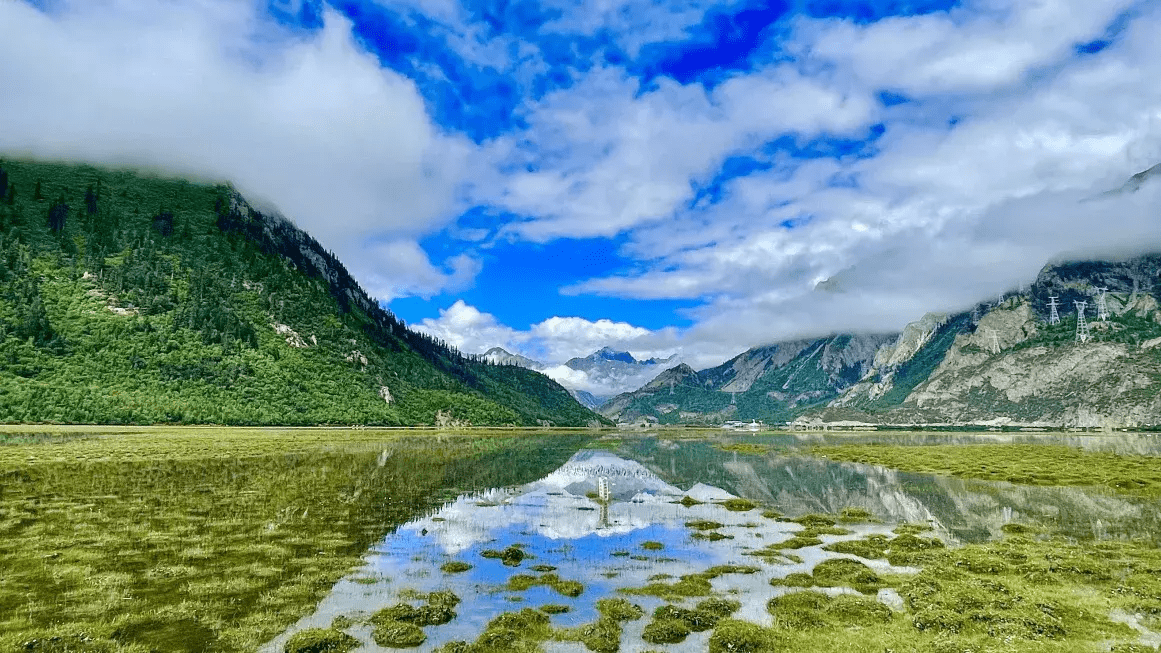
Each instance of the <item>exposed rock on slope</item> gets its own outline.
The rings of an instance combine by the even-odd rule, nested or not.
[[[837,335],[811,340],[797,340],[751,349],[719,366],[698,372],[683,364],[666,371],[637,391],[616,396],[600,408],[600,413],[619,420],[633,420],[644,417],[656,418],[663,423],[715,423],[730,419],[784,421],[836,397],[844,390],[867,374],[880,347],[896,338],[892,335]]]
[[[937,334],[904,365],[939,352],[939,361],[924,373],[910,375],[917,380],[898,401],[884,401],[898,386],[881,393],[882,386],[893,378],[879,368],[812,419],[827,421],[856,420],[885,423],[1012,424],[1035,426],[1094,427],[1161,425],[1161,314],[1155,294],[1160,291],[1161,255],[1147,255],[1121,261],[1072,261],[1047,265],[1027,293],[1010,297],[985,311],[975,325],[967,313],[952,317],[948,324],[960,323],[948,346],[939,351]],[[1092,339],[1077,343],[1077,315],[1072,300],[1088,302],[1085,311]],[[1058,297],[1060,323],[1048,324],[1048,297]],[[1099,288],[1109,288],[1104,298],[1109,313],[1107,320],[1097,318]]]

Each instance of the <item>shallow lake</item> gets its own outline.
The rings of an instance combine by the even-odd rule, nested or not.
[[[421,604],[425,593],[448,589],[461,599],[449,623],[423,627],[425,639],[415,650],[428,652],[454,640],[474,641],[491,619],[506,612],[552,605],[551,626],[566,629],[595,621],[597,600],[622,595],[648,612],[667,603],[693,607],[699,598],[662,597],[633,591],[717,568],[710,580],[714,594],[741,603],[734,617],[769,626],[768,600],[790,590],[769,581],[810,570],[825,559],[856,557],[827,550],[833,543],[889,533],[899,524],[923,524],[932,530],[926,534],[952,546],[998,538],[1007,523],[1035,524],[1051,532],[1077,538],[1158,538],[1161,533],[1161,505],[1096,488],[1026,486],[907,473],[871,465],[837,462],[811,457],[805,447],[816,444],[887,441],[897,444],[1022,443],[1063,444],[1095,451],[1151,455],[1161,454],[1161,437],[1147,434],[1079,435],[1070,434],[948,433],[831,435],[814,433],[708,438],[610,437],[593,441],[558,468],[532,482],[463,493],[406,522],[371,547],[358,571],[337,583],[315,612],[261,649],[278,652],[293,633],[309,627],[328,627],[337,616],[351,619],[348,629],[368,651],[394,650],[376,645],[367,617],[397,603]],[[641,638],[648,619],[625,622],[620,651],[707,651],[710,632],[693,632],[681,644],[648,643]],[[812,513],[837,514],[853,508],[873,516],[839,524],[813,542],[794,539],[806,527],[788,519]],[[886,560],[859,560],[878,573],[915,573],[918,569],[891,565]],[[895,610],[903,603],[895,590],[881,589],[871,596]],[[586,651],[579,642],[548,641],[546,651]],[[735,497],[756,502],[757,508],[727,503]],[[822,591],[833,594],[854,590],[831,587]]]

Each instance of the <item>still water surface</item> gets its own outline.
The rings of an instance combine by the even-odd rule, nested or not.
[[[277,652],[292,633],[307,627],[326,627],[340,614],[358,621],[380,609],[408,599],[411,593],[450,589],[463,599],[452,623],[424,628],[427,639],[418,651],[429,651],[451,640],[474,640],[489,620],[506,611],[551,604],[567,605],[569,612],[552,616],[553,626],[576,626],[596,620],[595,601],[666,575],[675,578],[722,564],[758,566],[758,573],[721,575],[712,581],[715,592],[743,602],[738,618],[769,625],[765,602],[787,589],[769,585],[770,578],[809,570],[827,557],[849,557],[822,550],[828,543],[889,532],[899,523],[926,523],[949,545],[989,540],[1009,522],[1035,523],[1075,537],[1156,537],[1161,530],[1161,507],[1156,502],[1119,496],[1102,489],[1035,487],[906,473],[876,466],[823,460],[806,455],[805,445],[881,441],[912,445],[993,442],[1063,444],[1097,451],[1161,455],[1161,438],[1153,435],[991,434],[869,434],[865,435],[785,434],[744,438],[746,442],[771,445],[768,454],[746,454],[722,450],[720,441],[647,437],[600,440],[573,455],[563,466],[535,482],[464,494],[399,527],[367,552],[364,567],[337,585],[316,611],[263,649]],[[790,516],[812,513],[836,513],[850,506],[874,513],[878,523],[846,525],[851,535],[823,535],[821,544],[788,551],[802,560],[771,560],[746,554],[792,537],[801,525],[762,516],[762,510],[731,512],[717,502],[734,497],[745,497]],[[505,585],[514,574],[531,574],[534,565],[551,565],[562,579],[581,581],[585,589],[579,597],[565,597],[545,585],[514,592]],[[705,650],[710,632],[696,633],[678,646],[647,644],[639,637],[647,619],[625,624],[621,650]],[[719,521],[725,540],[698,539],[687,523],[696,520]],[[515,568],[480,554],[514,545],[528,556]],[[372,641],[370,627],[357,624],[349,629],[371,651],[383,650]],[[648,613],[666,601],[651,596],[631,596]],[[473,565],[466,573],[444,573],[439,567],[455,560]],[[548,651],[584,651],[580,643],[548,642]],[[609,502],[595,499],[601,477],[610,482]],[[877,571],[909,571],[874,560],[863,562]],[[891,590],[882,590],[878,599],[894,607],[900,600]],[[704,503],[688,506],[676,502],[685,495]]]

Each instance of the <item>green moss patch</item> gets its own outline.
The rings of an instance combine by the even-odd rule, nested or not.
[[[360,646],[360,642],[354,637],[333,628],[312,628],[295,633],[286,643],[283,648],[284,653],[346,653]]]
[[[709,640],[709,653],[775,653],[784,649],[779,641],[771,630],[749,622],[731,619],[724,619],[719,622]]]
[[[732,498],[719,503],[726,509],[733,512],[744,512],[752,510],[758,507],[756,503],[747,499],[741,498]]]
[[[482,557],[494,559],[500,559],[505,566],[519,566],[527,555],[520,547],[513,545],[501,550],[485,550],[480,553]]]
[[[723,527],[722,523],[709,520],[694,520],[685,522],[686,527],[694,530],[703,531],[715,530]]]
[[[603,616],[618,621],[633,621],[641,618],[644,614],[643,609],[638,605],[630,602],[622,598],[606,598],[597,601],[596,606],[597,611]]]
[[[886,557],[886,551],[888,547],[888,537],[879,533],[855,540],[846,540],[832,543],[822,547],[825,551],[854,555],[867,559],[882,559]]]
[[[930,524],[922,523],[903,523],[896,526],[892,531],[894,534],[901,535],[905,534],[916,535],[933,530],[933,528]]]
[[[793,518],[784,518],[783,521],[797,523],[807,528],[814,528],[833,527],[837,522],[837,517],[830,515],[810,513]]]
[[[403,623],[419,626],[441,625],[449,622],[457,616],[454,608],[460,601],[459,597],[447,589],[416,597],[427,600],[425,604],[418,607],[405,603],[399,603],[393,606],[379,610],[370,617],[370,622],[376,626],[380,624]]]
[[[509,612],[502,614],[491,620],[474,643],[459,641],[450,642],[435,650],[439,653],[534,653],[541,649],[541,643],[553,637],[548,615],[540,611],[526,608],[517,612]]]
[[[444,573],[461,573],[469,570],[473,568],[473,565],[462,561],[452,561],[442,564],[440,568]]]
[[[678,581],[672,583],[652,582],[643,587],[637,588],[623,588],[618,591],[628,594],[649,595],[663,598],[682,597],[692,597],[709,596],[712,592],[712,587],[708,579],[703,574],[693,574],[680,577]]]
[[[640,545],[642,549],[648,550],[655,551],[664,549],[664,545],[660,542],[654,541],[646,541]]]
[[[683,642],[692,631],[687,624],[680,620],[656,620],[646,625],[642,634],[642,639],[647,642],[657,644],[670,644]]]
[[[417,647],[426,640],[426,635],[419,627],[411,623],[384,620],[374,624],[372,636],[376,644],[380,646],[394,648],[404,648]]]
[[[561,630],[556,638],[567,641],[580,641],[590,650],[599,653],[615,653],[619,650],[622,633],[622,622],[640,619],[644,613],[641,607],[620,598],[598,600],[596,607],[600,615],[597,621],[576,628]]]
[[[723,618],[727,617],[741,607],[739,602],[716,598],[702,601],[693,609],[670,605],[659,606],[654,612],[653,620],[645,629],[643,639],[651,643],[674,643],[683,641],[690,632],[700,632],[713,628]]]
[[[881,626],[889,623],[896,617],[890,608],[871,598],[846,594],[833,597],[820,592],[807,590],[792,592],[775,597],[768,602],[767,609],[774,618],[774,628],[793,630],[861,626]]]
[[[571,610],[570,606],[558,604],[544,604],[537,609],[547,614],[560,614],[567,613]]]
[[[695,539],[711,541],[719,541],[725,539],[733,539],[733,536],[723,534],[717,531],[698,531],[691,534],[691,538]]]
[[[561,579],[557,574],[549,572],[538,577],[525,574],[517,574],[510,578],[506,587],[512,591],[524,591],[531,587],[541,585],[550,587],[559,594],[572,598],[580,596],[584,590],[583,584],[577,581]]]
[[[874,515],[866,509],[855,507],[846,507],[839,513],[838,521],[842,523],[863,523],[875,521]]]
[[[849,587],[865,594],[871,594],[888,585],[885,580],[861,562],[845,558],[836,558],[822,561],[815,566],[811,574],[799,573],[790,574],[784,578],[772,578],[770,584],[777,586],[806,587]]]
[[[689,507],[696,505],[701,505],[703,502],[693,499],[687,495],[682,497],[682,499],[674,502],[675,503],[683,505]]]

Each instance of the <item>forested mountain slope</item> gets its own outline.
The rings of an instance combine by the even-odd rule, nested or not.
[[[0,160],[0,422],[292,424],[534,424],[583,425],[600,418],[576,402],[559,384],[534,371],[472,359],[434,339],[411,330],[369,297],[333,255],[283,217],[256,211],[231,186],[152,177],[130,171],[21,160]]]

